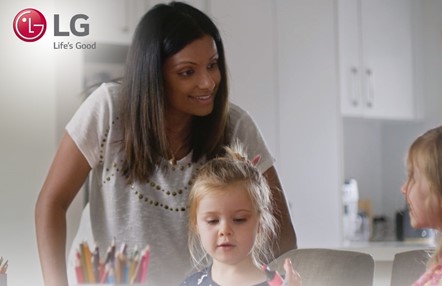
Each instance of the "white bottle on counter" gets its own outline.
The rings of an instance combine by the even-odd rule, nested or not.
[[[354,179],[350,179],[345,181],[342,189],[343,209],[343,227],[344,241],[356,241],[356,234],[358,223],[358,206],[359,194],[357,181]]]

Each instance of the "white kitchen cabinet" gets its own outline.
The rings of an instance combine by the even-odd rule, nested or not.
[[[104,43],[121,44],[130,44],[137,25],[145,13],[156,4],[161,3],[168,3],[171,1],[165,0],[93,0],[91,1],[83,0],[82,12],[90,17],[88,20],[90,24],[90,36],[87,40]],[[186,0],[186,2],[199,9],[204,10],[206,5],[206,0]]]
[[[413,119],[416,115],[414,93],[413,59],[412,40],[412,0],[338,0],[338,32],[341,111],[343,116],[391,119]]]
[[[89,41],[93,41],[105,43],[128,44],[130,43],[137,24],[143,15],[150,7],[150,1],[144,0],[95,0],[91,1],[84,1],[82,11],[89,16],[90,30],[90,34]]]

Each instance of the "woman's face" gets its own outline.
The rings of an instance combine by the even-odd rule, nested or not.
[[[405,196],[408,206],[411,226],[414,228],[425,228],[442,229],[442,221],[441,198],[435,191],[431,190],[429,182],[422,171],[419,167],[418,162],[414,162],[410,173],[407,180],[404,184],[401,189],[402,194]]]
[[[177,53],[166,59],[163,66],[163,75],[165,80],[166,102],[166,116],[170,116],[173,114],[180,115],[205,116],[212,112],[214,104],[214,98],[221,79],[221,75],[218,66],[218,52],[214,40],[209,36],[205,36],[190,43]]]

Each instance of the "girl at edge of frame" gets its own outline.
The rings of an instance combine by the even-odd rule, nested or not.
[[[148,285],[177,285],[191,269],[191,259],[187,248],[186,207],[188,192],[197,169],[206,161],[222,153],[222,147],[237,139],[247,147],[250,154],[261,154],[262,158],[258,168],[264,175],[272,191],[275,216],[281,227],[273,246],[276,255],[297,247],[295,234],[287,204],[274,164],[274,160],[253,120],[244,110],[229,102],[224,48],[218,29],[207,15],[187,4],[180,2],[156,5],[145,14],[138,25],[128,55],[122,83],[104,83],[87,98],[68,123],[37,200],[35,212],[37,242],[45,286],[63,286],[76,283],[74,275],[74,259],[77,246],[84,240],[91,246],[95,243],[100,246],[100,257],[104,257],[105,249],[113,241],[141,249],[149,243],[151,252],[147,281]],[[68,265],[66,262],[66,211],[88,176],[89,201],[83,211],[79,228],[69,253]]]
[[[407,203],[410,219],[411,226],[414,228],[430,228],[440,232],[442,229],[442,126],[429,130],[420,136],[411,144],[407,153],[406,159],[407,181],[402,185],[401,191],[405,198]],[[442,285],[442,238],[439,232],[437,235],[437,244],[436,248],[427,264],[427,270],[412,286],[419,286]]]
[[[271,271],[264,271],[266,261],[273,260],[271,244],[276,237],[277,225],[273,214],[271,192],[265,180],[260,172],[255,166],[259,160],[259,154],[252,161],[248,160],[241,144],[237,143],[230,147],[226,147],[226,156],[209,160],[198,172],[189,195],[188,208],[188,215],[189,249],[195,265],[199,271],[186,278],[180,286],[193,285],[207,286],[224,285],[244,285],[267,286],[272,285],[301,286],[300,276],[292,268],[290,258],[285,258],[284,265],[286,276],[284,282],[279,275]]]

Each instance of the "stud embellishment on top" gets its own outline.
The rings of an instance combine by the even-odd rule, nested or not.
[[[162,209],[178,212],[183,212],[187,210],[186,206],[172,206],[172,205],[163,203],[158,201],[158,198],[153,198],[146,193],[152,192],[159,193],[165,196],[165,198],[169,197],[170,198],[175,197],[177,200],[179,196],[186,194],[186,193],[191,187],[195,179],[196,174],[199,170],[199,166],[193,170],[188,181],[183,185],[179,188],[173,190],[167,189],[153,180],[149,179],[143,184],[143,188],[140,188],[133,183],[131,186],[132,191],[131,192],[137,197],[139,201],[145,203],[149,205],[164,208]],[[177,176],[180,176],[180,173],[187,169],[192,167],[193,163],[189,163],[181,166],[170,166],[167,170],[174,172],[178,172]],[[199,163],[200,166],[204,163]]]
[[[161,203],[142,194],[137,191],[134,192],[134,193],[138,198],[140,201],[150,205],[163,208],[164,210],[168,210],[172,212],[184,212],[186,211],[186,207],[180,206],[170,206],[167,204]]]

